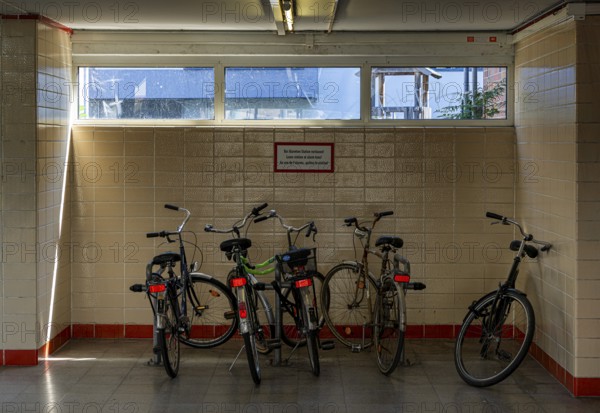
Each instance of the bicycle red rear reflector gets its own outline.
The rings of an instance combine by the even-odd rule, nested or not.
[[[245,278],[241,277],[237,278],[234,278],[230,280],[230,286],[235,288],[236,287],[241,287],[247,284],[247,280]]]
[[[298,288],[308,287],[312,285],[312,281],[310,278],[306,278],[306,279],[299,280],[295,282],[295,287]]]
[[[241,319],[246,319],[247,317],[247,312],[245,303],[241,302],[243,303],[238,303],[238,312]]]
[[[149,285],[148,289],[149,293],[155,293],[164,292],[166,289],[166,285],[164,284],[151,284],[153,285]]]
[[[406,283],[410,282],[410,275],[408,274],[400,273],[396,273],[394,276],[394,281],[397,282],[402,283]]]

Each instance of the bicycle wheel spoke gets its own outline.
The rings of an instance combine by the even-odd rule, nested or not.
[[[196,348],[210,348],[224,343],[235,333],[237,326],[237,321],[235,317],[226,318],[226,314],[231,313],[235,307],[233,295],[225,285],[214,279],[202,278],[192,273],[188,293],[187,312],[189,327],[187,337],[182,338],[183,343]]]
[[[332,269],[326,277],[323,287],[327,292],[327,302],[322,302],[322,307],[326,304],[328,308],[321,308],[328,327],[337,339],[348,347],[361,346],[367,347],[371,344],[372,334],[372,302],[376,296],[375,281],[359,272],[356,265],[350,264],[340,264]]]

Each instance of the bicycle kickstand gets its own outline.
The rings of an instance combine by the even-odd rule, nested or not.
[[[242,352],[245,348],[245,343],[241,348],[232,362],[228,370],[230,372],[231,372],[235,364],[239,358]]]

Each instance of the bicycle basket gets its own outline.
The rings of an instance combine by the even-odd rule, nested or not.
[[[316,248],[302,248],[293,250],[276,256],[277,261],[280,271],[285,274],[296,274],[300,272],[314,272],[317,270],[316,255]]]

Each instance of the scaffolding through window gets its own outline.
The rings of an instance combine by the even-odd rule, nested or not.
[[[214,119],[214,92],[215,88],[213,68],[134,68],[80,67],[79,72],[79,119],[177,119],[210,120]]]
[[[233,67],[225,69],[225,119],[230,120],[351,120],[360,119],[360,68],[310,67]]]
[[[374,67],[371,73],[371,119],[403,119],[410,120],[433,119],[474,120],[507,119],[506,95],[507,75],[507,67]]]

